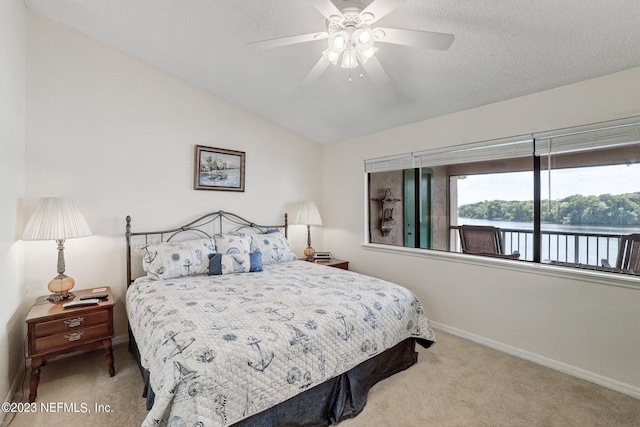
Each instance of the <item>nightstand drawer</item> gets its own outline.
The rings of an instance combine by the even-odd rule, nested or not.
[[[35,339],[35,352],[38,354],[54,350],[58,348],[67,348],[71,345],[79,345],[97,338],[101,339],[109,337],[109,323],[86,328],[69,330],[69,331],[45,337]]]
[[[71,316],[67,318],[39,323],[35,325],[35,336],[36,338],[54,334],[60,332],[72,331],[76,329],[108,322],[109,318],[109,313],[106,309],[102,311],[86,314],[79,314]]]

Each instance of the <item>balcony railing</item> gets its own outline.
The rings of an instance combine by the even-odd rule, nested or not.
[[[558,263],[577,264],[585,266],[601,267],[603,258],[608,260],[611,265],[615,264],[622,235],[597,233],[584,233],[560,231],[542,231],[541,233],[542,242],[541,251],[541,260],[545,263]],[[505,253],[511,253],[517,250],[521,255],[519,259],[533,261],[533,246],[534,236],[532,230],[522,229],[501,228],[503,240],[505,245]],[[451,226],[452,240],[455,244],[456,250],[460,251],[458,227]]]

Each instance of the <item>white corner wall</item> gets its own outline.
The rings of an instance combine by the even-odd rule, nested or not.
[[[354,270],[400,283],[412,289],[425,305],[430,318],[449,331],[560,369],[640,398],[640,279],[636,288],[610,286],[586,281],[539,274],[533,269],[514,270],[479,266],[441,257],[420,257],[367,250],[362,247],[364,227],[364,197],[363,160],[370,158],[554,129],[636,115],[640,115],[640,67],[618,73],[373,134],[330,145],[325,148],[324,185],[326,189],[324,200],[326,222],[324,238],[335,255],[350,260]]]
[[[322,198],[321,146],[79,33],[29,10],[28,35],[26,197],[28,216],[33,210],[38,198],[46,196],[67,196],[75,199],[93,231],[90,237],[65,242],[66,271],[76,280],[76,289],[110,285],[116,297],[116,335],[126,335],[124,296],[126,286],[125,255],[125,216],[131,214],[134,232],[181,225],[201,214],[222,209],[233,212],[258,223],[280,223],[284,212],[293,215],[298,201]],[[246,192],[193,191],[194,145],[214,146],[246,152]],[[25,281],[30,297],[46,294],[46,283],[55,275],[56,257],[55,242],[23,242],[25,250]],[[306,244],[306,229],[293,225],[290,235],[294,249],[300,256]]]
[[[10,397],[12,387],[16,386],[14,381],[24,362],[22,345],[24,337],[26,308],[22,283],[22,246],[18,236],[21,231],[24,193],[25,107],[26,32],[25,9],[22,0],[5,0],[0,2],[0,252],[0,270],[2,274],[0,306],[0,383],[0,398],[3,402]],[[4,414],[0,412],[0,424]]]

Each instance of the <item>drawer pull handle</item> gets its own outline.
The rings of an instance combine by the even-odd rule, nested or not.
[[[83,335],[85,331],[78,331],[71,334],[65,335],[64,336],[67,340],[71,342],[79,340]]]
[[[84,319],[84,317],[77,317],[79,318],[72,319],[68,319],[64,321],[64,324],[68,327],[73,328],[71,327],[76,327],[83,323]]]

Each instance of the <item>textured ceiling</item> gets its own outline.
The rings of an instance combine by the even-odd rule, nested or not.
[[[322,40],[264,50],[248,47],[250,42],[327,30],[324,18],[308,0],[24,0],[27,7],[275,122],[319,143],[329,143],[551,88],[640,66],[640,0],[406,0],[377,23],[381,26],[455,34],[456,39],[449,50],[443,51],[378,43],[377,58],[391,80],[385,85],[376,85],[365,75],[360,79],[360,70],[350,72],[331,65],[314,84],[304,85],[303,80],[319,59],[327,43]]]

